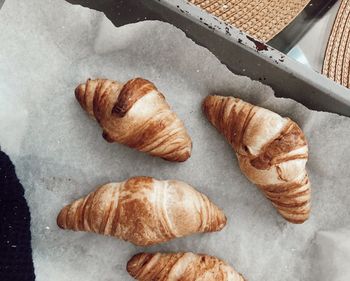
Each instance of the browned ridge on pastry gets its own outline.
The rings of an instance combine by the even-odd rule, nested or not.
[[[292,121],[266,109],[252,105],[234,97],[208,96],[203,103],[203,109],[209,121],[224,135],[235,151],[242,171],[248,179],[257,185],[285,219],[293,223],[302,223],[309,218],[311,192],[309,179],[305,168],[308,157],[308,147],[304,134],[298,125]]]
[[[132,277],[140,281],[151,281],[155,280],[160,281],[244,281],[245,279],[231,267],[221,260],[215,257],[201,254],[196,254],[189,252],[187,253],[173,253],[167,254],[157,253],[153,254],[145,253],[141,253],[136,255],[130,259],[127,265],[127,270]]]
[[[98,79],[94,80],[88,79],[86,83],[79,85],[75,90],[75,95],[83,109],[87,111],[89,115],[96,119],[103,129],[103,137],[109,142],[117,142],[161,158],[171,161],[176,161],[181,162],[186,160],[191,156],[192,142],[185,128],[183,123],[171,109],[165,98],[151,82],[142,78],[135,78],[124,84],[112,80],[104,79]]]
[[[78,231],[87,231],[116,237],[141,246],[146,246],[168,241],[172,239],[198,233],[219,231],[226,225],[226,218],[224,213],[203,194],[184,182],[172,180],[161,181],[148,177],[134,177],[124,182],[118,183],[111,183],[103,185],[95,191],[63,208],[57,218],[57,223],[60,228]]]

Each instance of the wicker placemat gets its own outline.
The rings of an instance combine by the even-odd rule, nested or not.
[[[350,66],[350,0],[342,0],[338,13],[336,17],[328,43],[325,56],[322,72],[327,76],[337,82],[349,88],[350,86],[349,68]]]
[[[261,41],[266,42],[270,40],[286,27],[306,6],[311,0],[188,0],[192,3],[207,11],[211,14],[240,29],[255,38]]]

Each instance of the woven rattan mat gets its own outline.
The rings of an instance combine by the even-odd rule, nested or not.
[[[306,6],[311,0],[189,0],[189,2],[194,4],[205,10],[211,14],[236,27],[259,40],[265,42],[269,41],[287,26]]]
[[[337,82],[349,88],[350,86],[350,78],[349,74],[350,60],[350,0],[342,0],[338,13],[335,20],[331,34],[329,38],[324,61],[322,73]]]

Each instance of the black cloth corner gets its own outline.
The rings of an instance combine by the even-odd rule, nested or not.
[[[4,153],[0,151],[0,281],[30,281],[35,280],[34,268],[33,266],[31,244],[30,221],[30,215],[28,206],[24,196],[24,190],[16,175],[14,166],[8,156]]]

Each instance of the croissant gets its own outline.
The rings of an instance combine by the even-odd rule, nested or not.
[[[197,233],[219,231],[226,225],[226,218],[222,211],[205,196],[184,182],[172,180],[162,181],[147,177],[134,177],[124,182],[101,185],[97,190],[65,207],[61,210],[57,218],[57,223],[60,228],[78,231],[87,231],[116,237],[141,246],[146,246],[168,241],[174,238],[181,237]]]
[[[218,258],[206,255],[187,252],[189,253],[180,253],[166,254],[158,253],[154,254],[146,253],[140,253],[131,258],[127,264],[127,270],[132,277],[140,281],[149,281],[153,280],[164,281],[226,281],[244,281],[245,279],[231,267]]]
[[[186,160],[191,156],[192,142],[182,122],[170,108],[164,97],[150,81],[140,78],[135,78],[123,84],[116,81],[104,79],[89,80],[84,84],[80,84],[75,90],[75,95],[81,106],[91,116],[96,119],[103,129],[103,136],[107,142],[117,142],[161,158],[171,161],[177,161],[181,162]]]
[[[250,181],[258,186],[286,220],[293,223],[302,223],[308,219],[310,211],[310,202],[311,192],[309,179],[305,168],[308,157],[308,146],[304,134],[298,125],[288,118],[284,118],[277,114],[266,109],[252,105],[237,98],[217,96],[208,96],[203,102],[203,110],[209,121],[224,135],[235,151],[239,162],[240,168]]]

